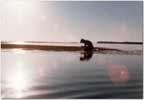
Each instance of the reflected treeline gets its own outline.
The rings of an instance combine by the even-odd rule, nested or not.
[[[110,54],[123,55],[142,55],[143,51],[141,50],[127,51],[120,51],[110,50],[106,50],[100,51],[102,50],[98,51],[94,51],[92,50],[90,51],[85,50],[81,52],[80,62],[81,61],[87,61],[91,59],[94,53],[95,54]]]

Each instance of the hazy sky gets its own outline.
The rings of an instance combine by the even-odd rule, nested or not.
[[[82,38],[90,39],[94,42],[101,40],[118,41],[142,41],[142,31],[143,23],[142,17],[143,19],[142,10],[143,10],[142,5],[142,1],[138,2],[138,1],[101,1],[79,1],[81,2],[75,1],[63,1],[52,2],[48,1],[28,0],[0,0],[0,34],[1,40],[19,40],[40,41],[64,41],[69,42],[74,41],[78,41]]]

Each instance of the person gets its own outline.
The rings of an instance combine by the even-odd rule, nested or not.
[[[93,51],[94,47],[91,41],[87,40],[86,40],[82,38],[80,41],[80,43],[84,43],[84,51]]]

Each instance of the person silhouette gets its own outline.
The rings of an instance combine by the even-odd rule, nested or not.
[[[80,61],[88,60],[92,57],[93,53],[94,46],[93,45],[91,41],[87,40],[86,40],[82,38],[80,41],[80,43],[84,43],[84,46],[82,46],[84,53],[83,51],[81,58],[80,56]]]
[[[84,43],[84,51],[93,51],[94,47],[91,41],[87,40],[86,40],[82,38],[80,41],[80,43]]]

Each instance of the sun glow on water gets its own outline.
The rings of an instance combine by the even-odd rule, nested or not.
[[[17,63],[16,67],[17,67],[16,71],[11,74],[12,75],[8,77],[10,77],[9,80],[9,88],[10,88],[14,91],[14,95],[15,97],[20,98],[24,95],[24,91],[27,90],[28,86],[28,77],[25,69],[24,68],[24,63],[20,62],[22,61],[17,61]]]

